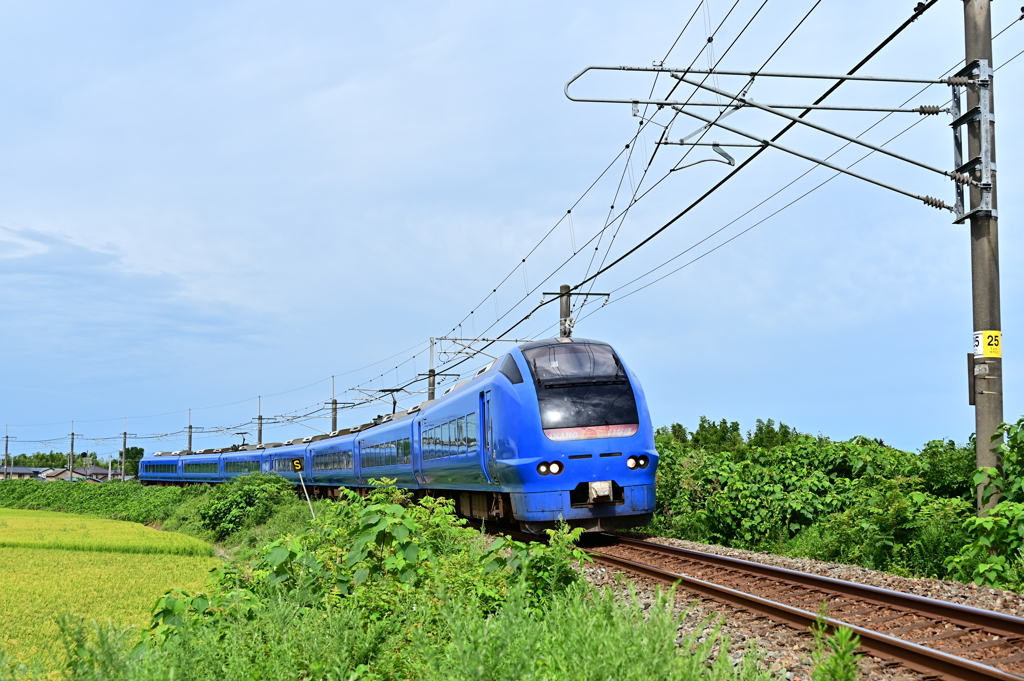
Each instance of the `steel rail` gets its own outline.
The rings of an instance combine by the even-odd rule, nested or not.
[[[847,627],[860,637],[861,648],[874,656],[895,661],[927,677],[939,676],[950,681],[1021,681],[1020,677],[993,667],[952,655],[831,618],[821,617],[811,612],[769,600],[709,582],[592,550],[587,553],[596,561],[641,574],[669,584],[681,584],[687,588],[717,601],[725,602],[741,610],[753,611],[800,629],[806,629],[820,620],[831,634],[837,627]]]
[[[737,569],[775,580],[784,579],[810,588],[833,592],[880,604],[913,611],[935,617],[966,627],[978,627],[1009,638],[1024,638],[1024,618],[906,593],[736,558],[622,537],[615,537],[619,545],[625,545],[727,568]]]

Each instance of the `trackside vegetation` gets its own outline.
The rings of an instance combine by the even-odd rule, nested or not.
[[[1005,427],[1002,470],[975,471],[973,439],[961,445],[949,439],[928,442],[916,453],[902,451],[862,436],[845,442],[803,434],[784,424],[758,420],[755,429],[743,435],[737,422],[714,422],[702,417],[695,431],[678,424],[656,431],[659,455],[656,516],[646,531],[656,534],[733,547],[858,565],[903,575],[948,578],[1019,590],[1024,589],[1024,419]],[[1003,489],[1000,503],[984,518],[975,514],[975,484],[990,480],[989,492]]]
[[[717,636],[679,635],[680,616],[669,593],[643,606],[624,589],[617,593],[590,588],[578,569],[588,559],[575,545],[580,531],[553,530],[548,544],[525,544],[505,538],[493,539],[463,525],[449,500],[426,498],[414,503],[407,493],[384,483],[365,499],[349,492],[338,502],[322,502],[305,530],[283,533],[245,558],[237,558],[215,570],[210,584],[203,591],[172,590],[157,599],[150,625],[140,631],[68,615],[59,622],[67,661],[53,673],[54,678],[103,681],[278,679],[707,679],[711,681],[768,681],[755,656],[730,657],[728,643]],[[41,669],[9,660],[0,664],[0,680],[30,678]],[[278,484],[254,475],[252,481],[225,484],[225,496],[247,487]],[[211,500],[193,509],[193,523],[213,522]]]

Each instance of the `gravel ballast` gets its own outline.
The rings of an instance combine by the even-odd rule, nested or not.
[[[813,560],[804,558],[791,558],[765,553],[730,548],[683,540],[653,537],[631,533],[625,535],[647,541],[761,563],[907,593],[999,612],[1024,618],[1024,595],[1010,591],[947,580],[902,577],[861,567]]]
[[[805,681],[810,678],[812,637],[809,633],[771,622],[765,618],[706,599],[681,587],[677,592],[676,609],[679,614],[686,612],[679,632],[704,636],[710,633],[709,622],[717,622],[721,633],[730,640],[729,656],[737,662],[747,650],[753,649],[762,657],[764,668],[771,670],[775,677],[789,681]],[[1024,617],[1024,597],[1017,593],[946,580],[906,578],[854,566],[742,550],[688,541],[622,533],[647,541],[736,558],[972,606]],[[921,678],[913,672],[866,655],[859,663],[865,678],[874,681],[901,681]],[[665,586],[646,577],[628,575],[640,603],[647,610],[655,601],[657,591]],[[622,576],[616,577],[614,568],[592,564],[584,569],[588,581],[597,586],[615,586],[622,589]]]

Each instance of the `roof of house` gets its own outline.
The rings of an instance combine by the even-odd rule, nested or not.
[[[101,475],[106,476],[108,469],[107,467],[93,466],[86,467],[74,468],[75,473],[81,475],[92,476]]]
[[[0,471],[6,471],[12,474],[31,474],[35,475],[47,470],[46,468],[15,466],[6,466],[0,465]]]

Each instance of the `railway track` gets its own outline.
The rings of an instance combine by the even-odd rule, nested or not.
[[[827,601],[828,617],[824,620],[830,630],[843,625],[852,629],[860,637],[862,650],[887,662],[900,664],[928,678],[971,681],[991,680],[1020,681],[1024,676],[1024,619],[1017,617],[860,584],[727,557],[621,537],[602,535],[603,546],[586,549],[594,560],[627,572],[637,573],[667,583],[678,584],[705,597],[806,631],[816,621],[822,601]]]

